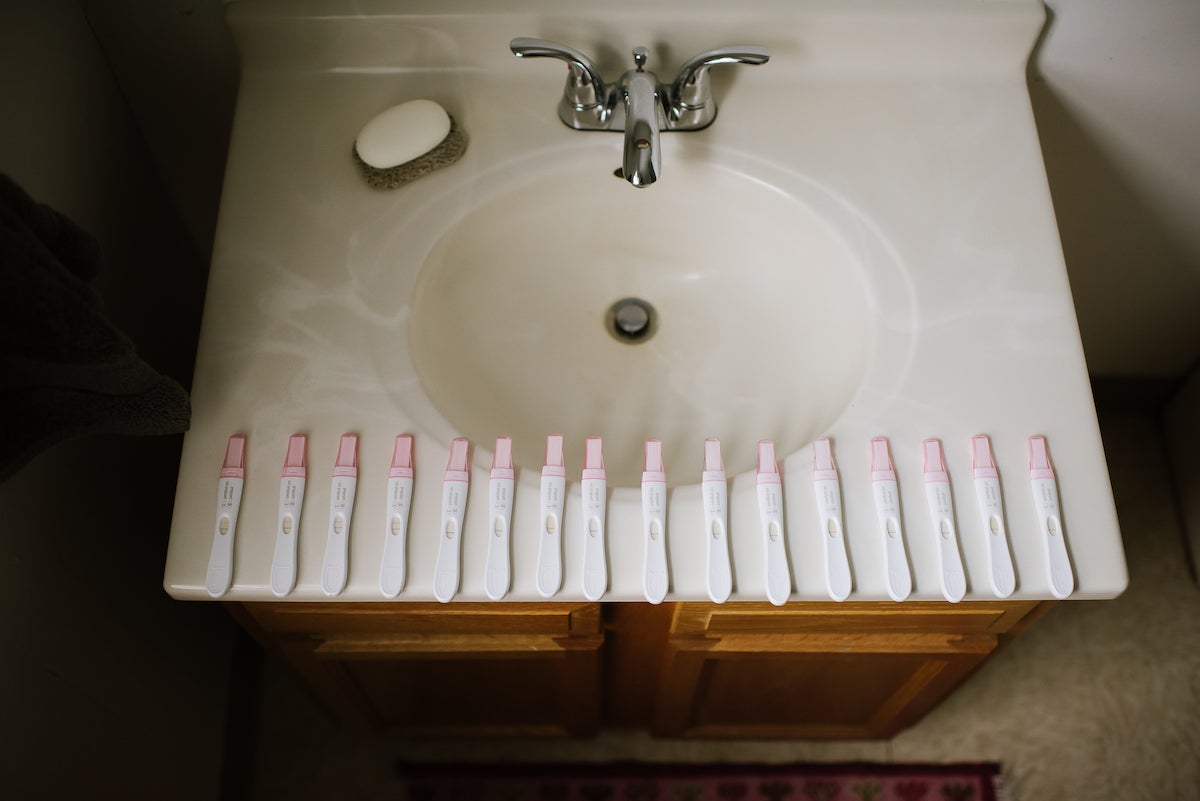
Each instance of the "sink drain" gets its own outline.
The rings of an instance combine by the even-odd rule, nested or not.
[[[624,298],[611,305],[606,313],[605,324],[607,330],[617,340],[625,343],[634,344],[646,341],[653,336],[657,328],[657,313],[649,303],[637,298]]]

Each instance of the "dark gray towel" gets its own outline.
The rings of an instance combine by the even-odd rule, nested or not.
[[[131,342],[105,318],[99,294],[89,282],[98,272],[101,254],[94,239],[62,215],[34,201],[9,177],[0,173],[0,433],[0,482],[10,476],[41,450],[62,439],[86,433],[143,434],[173,434],[187,430],[190,419],[189,396],[177,382],[158,373],[138,357]]]

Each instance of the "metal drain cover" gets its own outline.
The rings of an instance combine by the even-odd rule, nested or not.
[[[657,330],[657,314],[653,306],[638,298],[624,298],[613,303],[607,311],[605,321],[606,330],[617,340],[626,343],[633,344],[647,341]]]

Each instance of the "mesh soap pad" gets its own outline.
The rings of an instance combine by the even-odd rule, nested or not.
[[[359,156],[356,146],[353,150],[353,157],[368,184],[374,188],[383,189],[395,189],[459,160],[466,149],[467,141],[454,118],[450,115],[450,130],[444,139],[429,151],[411,160],[389,168],[377,168],[369,165]]]

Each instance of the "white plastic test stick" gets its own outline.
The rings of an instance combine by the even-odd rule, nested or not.
[[[775,459],[774,442],[762,439],[758,444],[758,459],[756,485],[761,528],[764,545],[765,580],[768,600],[776,606],[783,606],[791,594],[791,576],[786,554],[782,486],[781,477]]]
[[[348,548],[357,480],[357,434],[343,434],[340,439],[332,478],[330,498],[330,514],[326,548],[322,572],[322,589],[327,596],[335,597],[343,591],[347,583],[348,573]]]
[[[1070,596],[1074,588],[1074,577],[1065,543],[1065,536],[1061,517],[1056,479],[1049,456],[1045,438],[1040,436],[1029,437],[1030,477],[1034,503],[1044,547],[1045,561],[1051,594],[1056,598],[1062,599]]]
[[[702,476],[702,495],[705,523],[705,538],[707,542],[707,593],[714,603],[723,603],[729,598],[732,588],[732,577],[728,544],[727,481],[723,465],[720,440],[708,438],[705,442],[705,458]]]
[[[1015,573],[1011,556],[998,473],[992,457],[989,438],[985,435],[977,435],[972,438],[973,474],[977,502],[988,553],[989,581],[992,591],[999,598],[1008,598],[1015,591]]]
[[[232,583],[234,540],[244,481],[245,436],[233,435],[228,440],[224,461],[219,475],[215,525],[212,546],[206,572],[206,591],[214,598],[223,596],[229,589]]]
[[[414,479],[412,454],[413,440],[412,435],[400,435],[395,438],[387,488],[383,555],[380,573],[380,589],[384,597],[392,599],[399,595],[406,582],[407,533]]]
[[[485,570],[485,590],[489,600],[500,601],[509,591],[511,571],[510,563],[511,539],[510,535],[515,477],[511,452],[512,440],[508,437],[496,438],[493,460],[489,480],[489,534]]]
[[[909,570],[900,515],[898,486],[890,455],[888,439],[880,437],[871,440],[871,477],[878,524],[883,543],[885,575],[889,597],[898,602],[904,600],[911,594],[912,586],[911,574]]]
[[[557,594],[562,584],[562,522],[566,477],[563,449],[563,437],[559,435],[548,435],[546,441],[546,452],[541,475],[540,497],[541,507],[537,575],[537,590],[542,597],[549,598]]]
[[[669,584],[669,574],[666,553],[666,540],[667,490],[665,470],[662,455],[662,444],[659,439],[645,440],[644,449],[644,466],[641,485],[643,518],[644,550],[643,590],[646,600],[653,604],[659,604],[665,599]]]
[[[595,436],[586,438],[584,467],[582,473],[582,507],[584,543],[582,580],[585,599],[595,602],[603,597],[607,589],[608,578],[606,548],[606,518],[607,496],[606,475],[603,458],[601,437]]]
[[[441,524],[434,576],[434,593],[437,600],[444,603],[453,599],[459,588],[462,531],[469,489],[468,440],[458,437],[452,443],[443,483]]]
[[[829,439],[823,438],[814,442],[814,467],[813,478],[819,522],[818,532],[823,542],[827,591],[832,599],[839,602],[846,600],[852,589],[852,580],[846,548],[839,478]]]
[[[962,600],[966,591],[966,581],[959,548],[951,490],[940,441],[936,439],[925,439],[922,444],[924,457],[924,480],[926,499],[934,535],[938,545],[941,588],[945,598],[953,604]]]
[[[306,436],[299,434],[290,436],[280,483],[278,519],[275,545],[270,576],[271,590],[276,597],[286,597],[294,588],[297,575],[297,546],[306,480]]]

